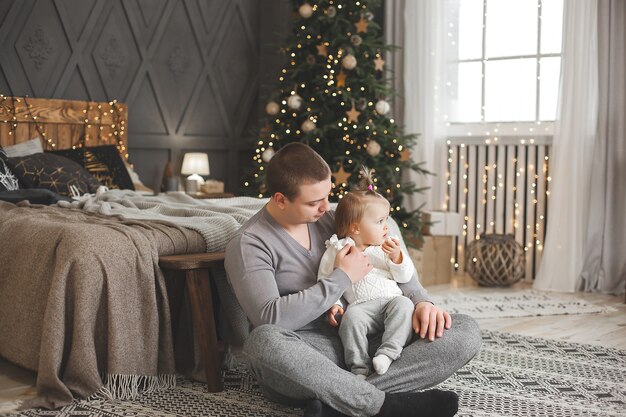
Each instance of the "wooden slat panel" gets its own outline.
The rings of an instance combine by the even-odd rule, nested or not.
[[[128,113],[126,105],[115,102],[88,102],[84,101],[9,97],[0,96],[0,145],[7,146],[26,141],[38,136],[45,136],[43,143],[45,149],[64,149],[82,145],[84,134],[88,133],[86,144],[90,146],[98,146],[108,144],[115,144],[123,156],[127,159],[127,137],[126,130]],[[16,124],[15,134],[10,134],[12,122]]]

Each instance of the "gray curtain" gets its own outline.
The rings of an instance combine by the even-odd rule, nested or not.
[[[591,194],[587,235],[584,251],[583,269],[581,274],[583,290],[588,291],[619,294],[624,293],[626,282],[626,84],[626,2],[622,0],[599,0],[598,5],[599,102],[598,133],[594,150],[593,171],[591,181]]]

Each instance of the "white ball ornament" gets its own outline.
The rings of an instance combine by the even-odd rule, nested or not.
[[[378,155],[379,154],[381,150],[381,146],[378,142],[374,140],[369,140],[367,148],[367,152],[370,156],[374,157]]]
[[[273,101],[272,101],[267,104],[265,109],[268,115],[274,116],[274,115],[278,114],[280,108],[279,104]]]
[[[386,115],[390,110],[390,104],[386,101],[384,100],[380,100],[376,103],[375,108],[376,112],[382,115]]]
[[[349,54],[345,56],[342,60],[342,65],[345,69],[350,70],[354,69],[357,65],[357,61],[354,55]]]
[[[299,11],[300,16],[306,19],[307,19],[311,17],[313,13],[313,7],[309,4],[308,3],[304,3],[304,4],[300,6]]]
[[[269,162],[274,155],[275,154],[275,150],[271,147],[270,147],[263,151],[261,156],[263,161],[266,163],[270,163]]]
[[[307,119],[303,122],[301,127],[303,132],[308,133],[312,131],[316,128],[316,124],[312,121]]]
[[[292,95],[288,98],[287,103],[290,109],[295,110],[301,109],[300,108],[302,104],[302,97],[297,94],[293,94],[295,95]]]

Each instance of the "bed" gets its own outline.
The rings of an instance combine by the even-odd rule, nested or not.
[[[0,317],[0,356],[18,365],[37,372],[37,399],[27,405],[56,408],[76,399],[94,397],[125,398],[156,389],[166,389],[175,384],[175,366],[166,283],[158,264],[159,256],[221,250],[237,228],[263,205],[259,200],[246,198],[216,200],[197,200],[180,193],[152,196],[127,189],[109,190],[100,186],[96,191],[62,199],[55,205],[0,202]],[[0,97],[0,145],[4,147],[39,138],[46,150],[80,149],[114,146],[124,160],[127,156],[127,110],[124,104]],[[218,271],[218,292],[228,291],[224,271]]]

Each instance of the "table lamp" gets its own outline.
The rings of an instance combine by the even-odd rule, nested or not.
[[[186,153],[184,156],[181,172],[182,175],[188,175],[185,186],[187,193],[193,193],[198,192],[200,184],[204,183],[204,179],[200,176],[203,175],[208,176],[210,173],[208,155],[204,153],[191,152],[193,153]]]

